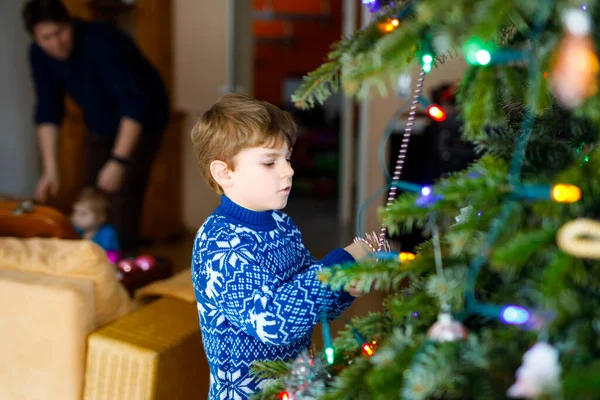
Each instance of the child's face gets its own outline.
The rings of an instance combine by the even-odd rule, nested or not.
[[[256,211],[280,210],[286,206],[292,184],[292,179],[294,172],[290,164],[291,151],[285,142],[276,148],[260,147],[247,148],[241,151],[234,157],[235,171],[230,172],[232,186],[224,190],[225,194],[233,201],[239,205],[248,209]]]
[[[84,231],[92,230],[98,228],[102,224],[101,219],[97,214],[88,204],[84,203],[76,203],[73,208],[73,213],[71,217],[72,223],[79,228]]]

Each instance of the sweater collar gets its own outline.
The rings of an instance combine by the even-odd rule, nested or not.
[[[271,211],[266,211],[260,212],[251,210],[240,206],[223,194],[221,197],[221,203],[217,209],[220,214],[227,216],[233,219],[257,230],[268,230],[276,228],[276,224]]]

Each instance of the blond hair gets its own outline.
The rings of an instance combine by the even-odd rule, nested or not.
[[[235,167],[234,158],[242,149],[260,146],[274,147],[281,145],[283,139],[291,149],[296,141],[296,126],[291,114],[267,102],[254,99],[247,95],[232,93],[223,96],[202,115],[192,130],[191,137],[194,152],[200,172],[207,183],[218,193],[222,193],[222,189],[213,178],[210,171],[210,165],[213,161],[218,160],[225,162],[232,171]]]
[[[77,204],[85,204],[89,206],[92,211],[97,215],[102,214],[106,215],[110,207],[110,201],[108,195],[98,189],[94,187],[88,187],[83,189],[77,198],[75,202]]]

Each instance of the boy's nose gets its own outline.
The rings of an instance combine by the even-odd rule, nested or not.
[[[294,171],[290,164],[286,164],[282,170],[281,174],[282,178],[286,178],[291,177],[294,175]]]

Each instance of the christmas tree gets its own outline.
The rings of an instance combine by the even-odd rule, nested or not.
[[[470,63],[457,89],[463,139],[472,142],[481,156],[465,170],[438,181],[431,187],[421,187],[401,180],[403,157],[399,157],[387,205],[381,209],[382,233],[364,239],[372,248],[372,258],[356,265],[339,265],[323,272],[323,282],[335,289],[356,285],[363,290],[387,290],[383,311],[347,321],[347,328],[333,343],[324,320],[325,354],[304,354],[295,361],[256,364],[256,373],[270,381],[257,399],[502,399],[506,398],[593,399],[600,398],[600,230],[600,152],[596,151],[600,122],[599,65],[596,49],[599,38],[600,6],[596,1],[547,0],[531,1],[503,0],[362,0],[372,13],[371,24],[335,45],[325,64],[309,74],[293,98],[299,108],[312,107],[338,89],[358,98],[381,95],[381,89],[417,62],[422,67],[418,80],[411,88],[409,118],[414,118],[422,83],[432,68],[443,69],[447,57],[463,57]],[[387,235],[418,227],[429,235],[412,253],[393,253],[384,246]],[[410,123],[402,151],[410,152]],[[443,119],[443,111],[433,106],[430,115]]]

